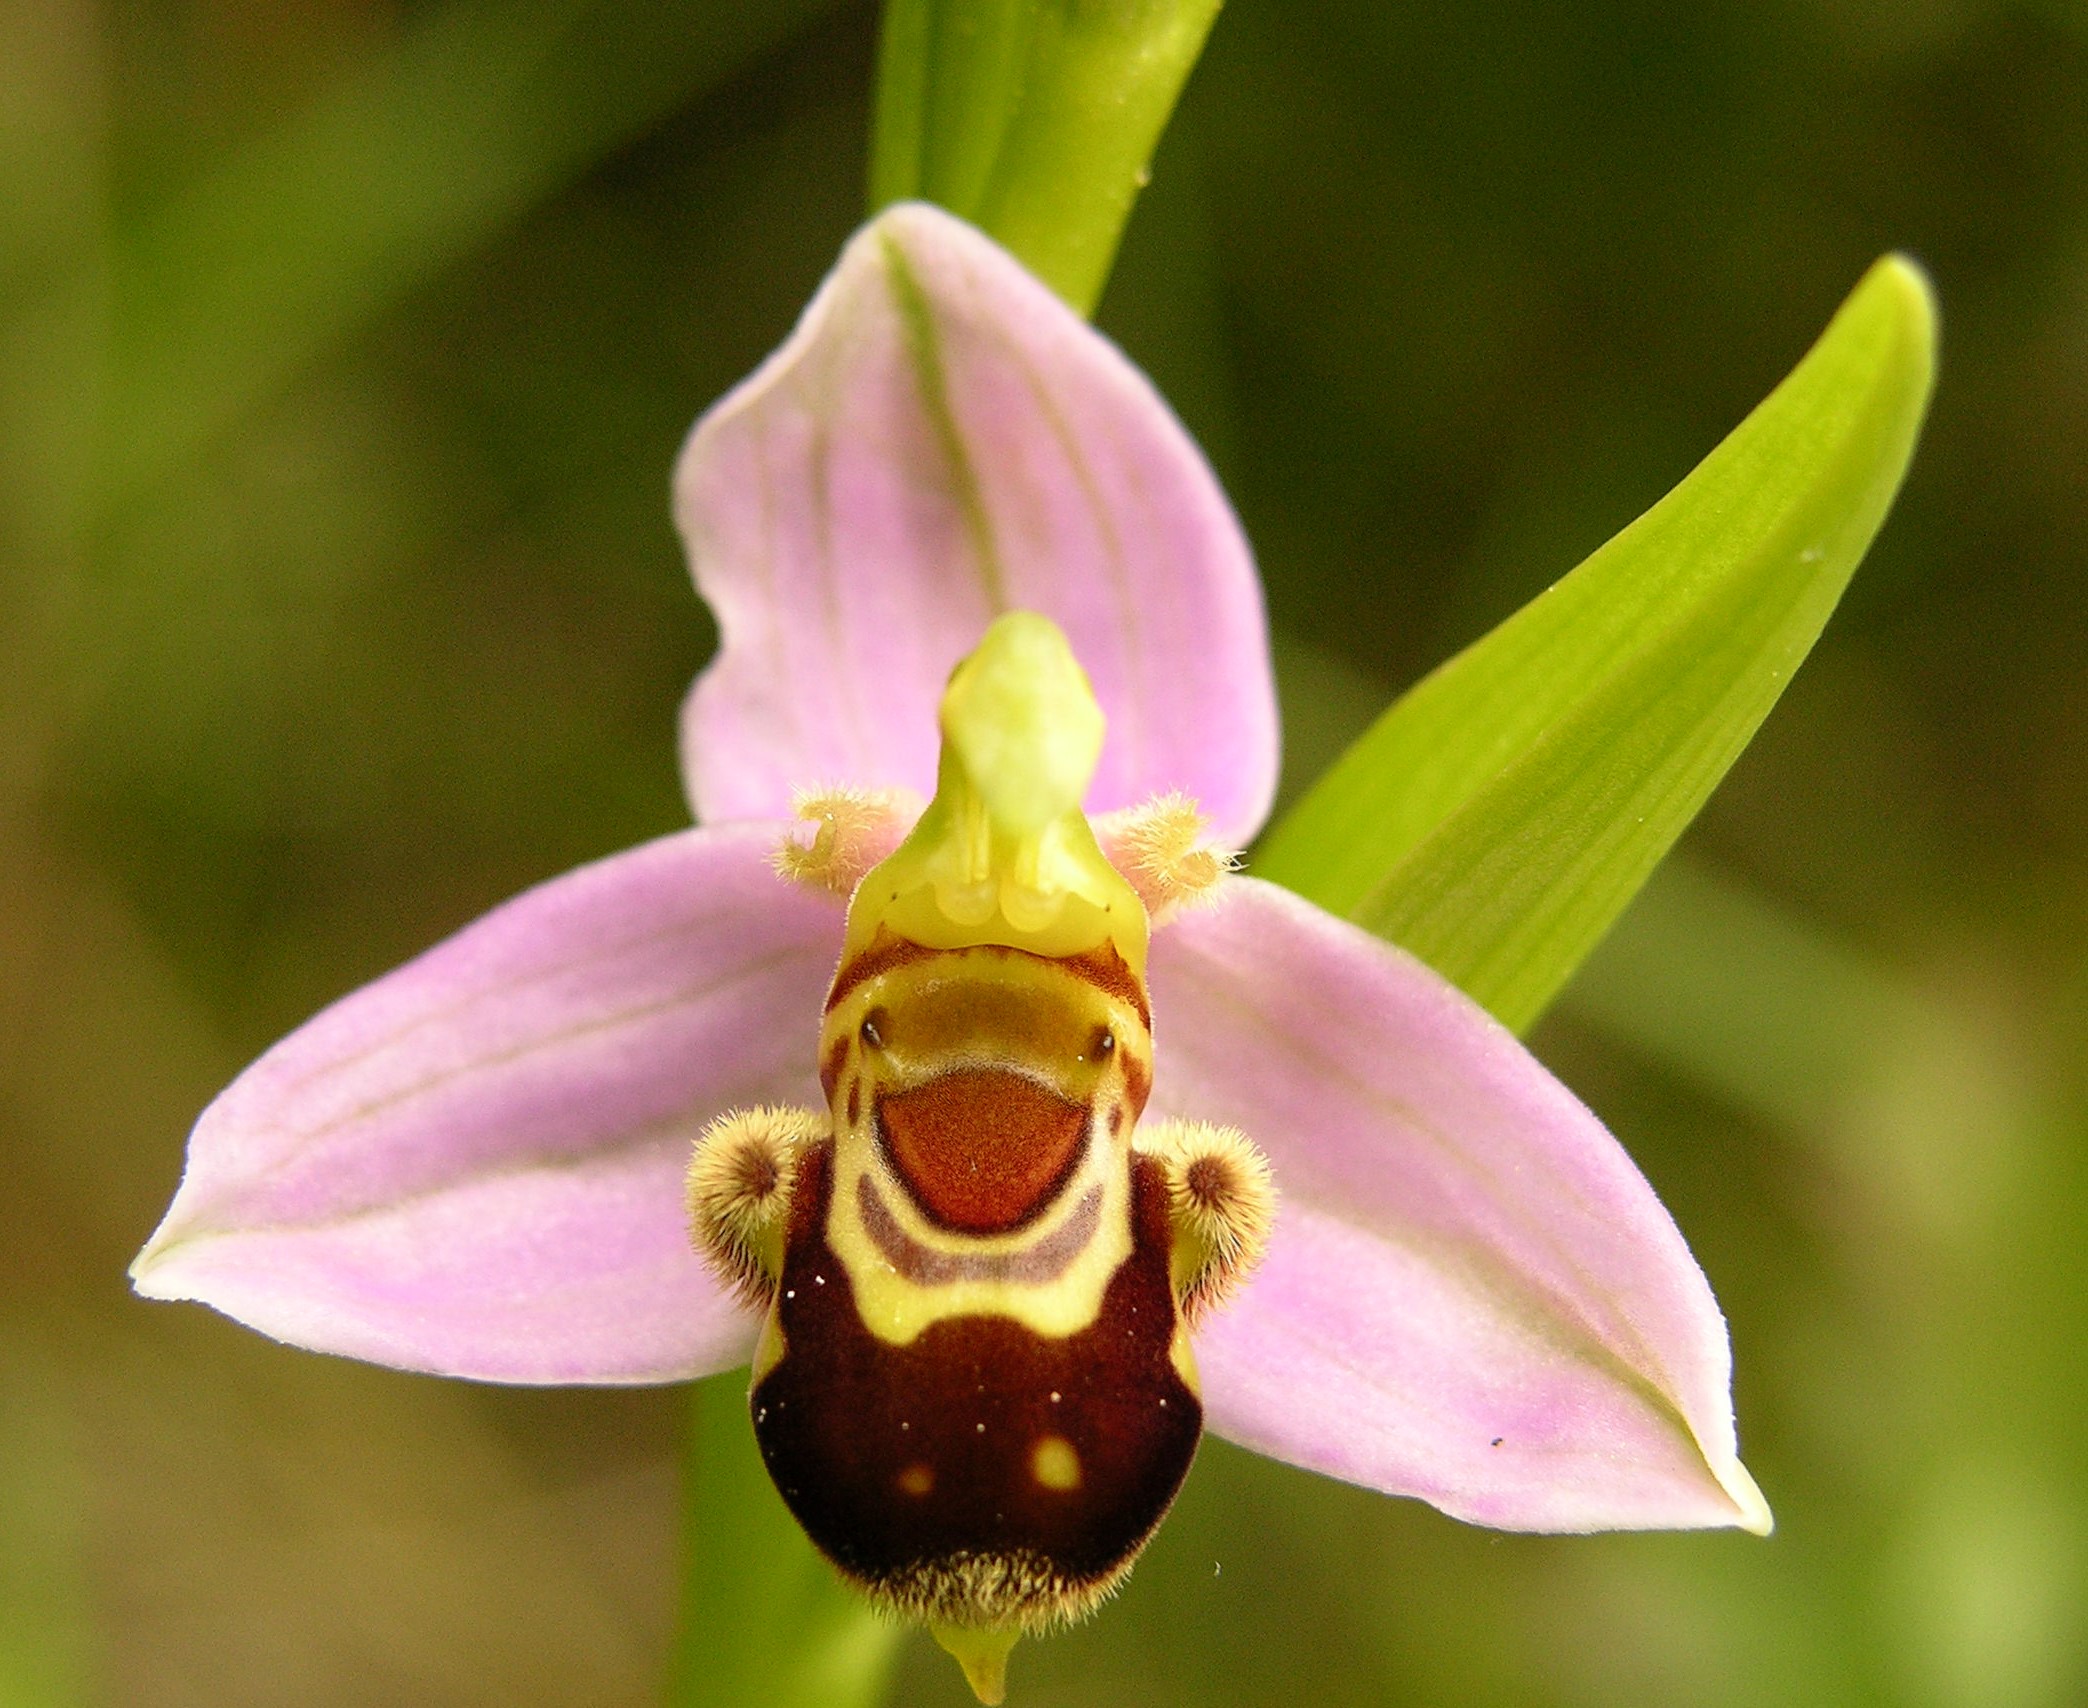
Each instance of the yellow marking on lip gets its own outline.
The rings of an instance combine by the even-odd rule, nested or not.
[[[1057,1434],[1039,1437],[1031,1453],[1031,1472],[1036,1482],[1045,1488],[1060,1492],[1069,1492],[1080,1487],[1082,1480],[1082,1469],[1077,1451],[1069,1441]]]
[[[897,1180],[889,1179],[877,1158],[851,1146],[852,1154],[836,1154],[834,1187],[825,1228],[827,1241],[851,1279],[858,1316],[867,1330],[889,1345],[907,1345],[937,1322],[963,1316],[1010,1316],[1043,1338],[1061,1339],[1081,1331],[1094,1322],[1110,1279],[1132,1249],[1129,1169],[1121,1159],[1092,1153],[1040,1221],[1014,1235],[975,1237],[940,1233],[915,1216]],[[927,1283],[909,1279],[884,1255],[864,1221],[858,1183],[867,1171],[881,1180],[881,1201],[911,1239],[930,1251],[975,1258],[1012,1255],[1046,1242],[1081,1213],[1090,1188],[1101,1187],[1101,1204],[1094,1231],[1072,1258],[1036,1282],[980,1275]]]
[[[1187,1324],[1178,1322],[1169,1347],[1170,1359],[1183,1384],[1193,1396],[1201,1397],[1201,1384],[1191,1345]]]
[[[1044,1338],[1061,1339],[1092,1323],[1111,1276],[1131,1251],[1130,1132],[1087,1120],[1083,1156],[1034,1221],[1002,1233],[967,1233],[934,1224],[923,1214],[886,1153],[871,1113],[881,1096],[906,1094],[952,1073],[996,1069],[1022,1076],[1087,1107],[1122,1107],[1132,1078],[1144,1085],[1151,1072],[1151,1040],[1134,997],[1105,990],[1042,957],[992,948],[924,953],[882,970],[850,989],[826,1016],[821,1048],[853,1051],[847,1086],[835,1085],[835,1147],[826,1239],[850,1278],[859,1319],[880,1341],[905,1346],[936,1322],[963,1316],[1010,1316]],[[865,1181],[908,1245],[935,1260],[933,1283],[916,1263],[905,1274],[864,1218]],[[1094,1230],[1068,1256],[1024,1276],[1021,1256],[1066,1234],[1069,1221],[1094,1217]],[[866,1107],[855,1126],[844,1120],[848,1091],[860,1084]],[[1089,1192],[1100,1186],[1099,1206],[1083,1209]]]

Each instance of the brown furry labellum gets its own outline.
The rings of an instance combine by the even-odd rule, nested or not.
[[[755,1435],[778,1490],[819,1548],[882,1608],[928,1625],[961,1662],[983,1700],[997,1700],[1011,1643],[1087,1616],[1122,1580],[1178,1490],[1199,1441],[1202,1411],[1187,1331],[1256,1261],[1274,1212],[1266,1164],[1235,1130],[1177,1121],[1138,1127],[1153,1074],[1145,981],[1110,950],[1057,958],[995,945],[931,951],[882,935],[839,968],[820,1043],[827,1111],[754,1110],[723,1117],[700,1140],[689,1176],[695,1242],[739,1295],[767,1312],[750,1393]]]

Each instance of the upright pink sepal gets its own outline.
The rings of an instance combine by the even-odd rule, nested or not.
[[[1151,972],[1159,1048],[1156,1108],[1239,1125],[1267,1150],[1283,1195],[1277,1225],[1262,1268],[1197,1341],[1211,1426],[1256,1450],[1374,1488],[1419,1497],[1460,1519],[1517,1531],[1770,1525],[1768,1508],[1736,1455],[1726,1328],[1706,1281],[1650,1186],[1604,1127],[1499,1024],[1420,962],[1269,884],[1237,879],[1216,908],[1188,915],[1155,941]]]
[[[981,233],[935,208],[913,203],[888,210],[856,235],[786,345],[696,425],[675,477],[676,512],[699,587],[716,611],[723,640],[684,709],[684,765],[699,820],[783,816],[795,787],[831,780],[932,792],[937,768],[936,706],[949,672],[1002,610],[1027,607],[1056,619],[1091,677],[1111,727],[1088,807],[1107,812],[1172,788],[1198,799],[1221,841],[1242,845],[1265,818],[1277,771],[1277,727],[1260,590],[1245,539],[1207,464],[1161,398],[1119,351]]]
[[[762,1101],[820,1102],[807,1039],[834,962],[839,910],[773,876],[766,859],[780,826],[685,831],[568,874],[514,899],[412,962],[339,1002],[263,1055],[202,1114],[178,1195],[132,1272],[146,1297],[200,1300],[280,1340],[445,1375],[531,1383],[640,1382],[680,1378],[731,1365],[751,1346],[754,1320],[731,1303],[690,1248],[680,1184],[695,1133],[724,1108]]]

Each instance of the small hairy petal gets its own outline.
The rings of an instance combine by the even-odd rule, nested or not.
[[[951,670],[1002,611],[1030,608],[1056,620],[1091,678],[1110,730],[1087,806],[1105,812],[1171,789],[1196,797],[1223,843],[1242,845],[1264,819],[1277,771],[1276,715],[1260,589],[1243,535],[1203,457],[1156,392],[1121,353],[980,232],[925,204],[890,208],[857,234],[785,346],[695,426],[675,476],[676,511],[698,585],[719,616],[721,651],[694,688],[684,714],[684,767],[699,820],[785,816],[794,784],[819,776],[930,793],[936,780],[936,708]]]
[[[780,877],[846,902],[865,873],[895,850],[921,814],[925,803],[903,790],[874,791],[838,786],[797,791],[795,809],[799,821],[772,852],[771,865]]]
[[[443,1374],[525,1383],[642,1382],[686,1378],[745,1358],[755,1328],[690,1247],[680,1187],[694,1137],[726,1107],[767,1101],[818,1102],[811,1043],[839,935],[833,904],[777,879],[768,864],[780,825],[754,824],[671,836],[568,874],[510,901],[429,952],[324,1011],[253,1064],[197,1121],[180,1192],[132,1272],[146,1297],[197,1300],[290,1343]]]
[[[1209,904],[1242,861],[1235,851],[1212,844],[1206,836],[1207,821],[1198,804],[1178,792],[1170,792],[1130,809],[1122,809],[1099,818],[1093,827],[1105,854],[1137,892],[1155,927],[1171,922],[1183,908]]]
[[[1610,1528],[1769,1527],[1768,1509],[1736,1456],[1726,1329],[1707,1283],[1650,1186],[1602,1125],[1501,1026],[1420,962],[1269,884],[1240,878],[1208,910],[1190,913],[1155,940],[1156,1110],[1237,1124],[1265,1147],[1282,1196],[1264,1263],[1197,1341],[1210,1424],[1220,1433],[1265,1453],[1367,1486],[1422,1498],[1458,1518],[1512,1530],[1583,1531]]]

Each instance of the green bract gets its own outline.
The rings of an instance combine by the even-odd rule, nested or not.
[[[1266,837],[1255,870],[1407,947],[1519,1030],[1533,1021],[1639,888],[1742,750],[1812,645],[1883,519],[1905,471],[1933,382],[1936,312],[1925,276],[1897,255],[1877,262],[1794,372],[1673,491],[1556,585],[1397,701]]]
[[[933,201],[987,231],[1083,314],[1091,311],[1105,283],[1124,224],[1147,174],[1148,161],[1219,9],[1217,0],[893,0],[886,9],[878,75],[871,185],[872,209],[910,198]]]

